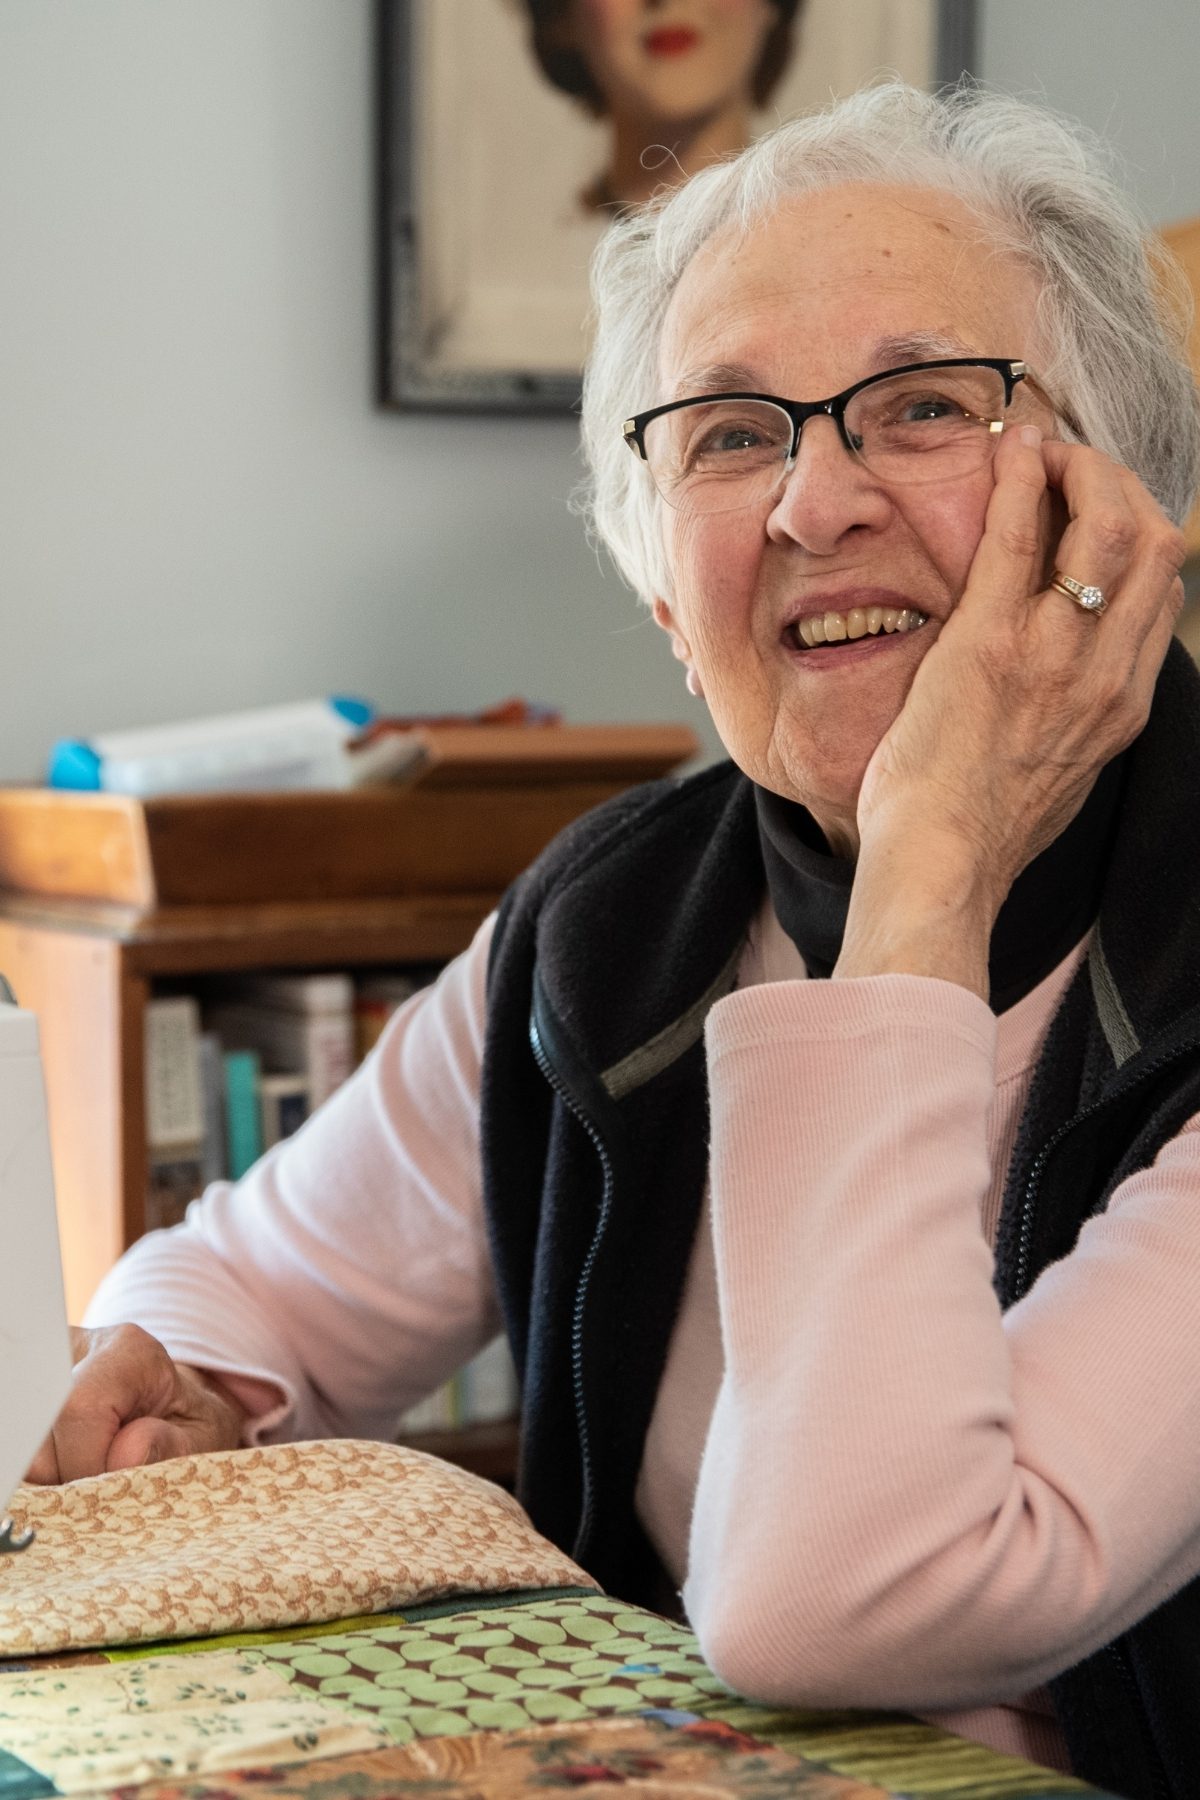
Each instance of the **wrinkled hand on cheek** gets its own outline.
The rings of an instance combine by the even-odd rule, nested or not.
[[[1048,488],[1040,507],[1041,520],[1045,545],[1042,570],[1042,587],[1047,587],[1056,565],[1058,547],[1069,522],[1069,511],[1063,495],[1059,489]]]

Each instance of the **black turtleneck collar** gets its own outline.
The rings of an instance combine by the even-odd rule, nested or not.
[[[989,963],[991,1007],[998,1015],[1017,1003],[1051,971],[1094,923],[1123,781],[1125,760],[1122,756],[1105,766],[1078,815],[1057,839],[1019,875],[1001,909],[992,934]],[[773,908],[812,976],[828,978],[840,952],[855,868],[854,862],[834,856],[811,814],[803,807],[758,786],[755,790],[761,844]]]

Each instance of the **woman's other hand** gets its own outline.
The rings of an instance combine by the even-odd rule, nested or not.
[[[236,1398],[214,1377],[173,1361],[161,1343],[133,1324],[94,1330],[72,1328],[74,1368],[72,1391],[25,1477],[30,1483],[50,1485],[184,1455],[238,1446],[246,1413]]]
[[[996,451],[995,487],[964,595],[919,667],[902,711],[878,745],[864,776],[858,807],[860,858],[838,977],[891,971],[942,975],[986,996],[988,944],[996,915],[1018,873],[1074,818],[1102,767],[1132,741],[1146,722],[1156,680],[1182,601],[1183,537],[1133,474],[1092,449],[1039,438],[1027,428],[1004,436]],[[1098,617],[1048,585],[1052,567],[1103,590],[1109,608]],[[1053,550],[1054,490],[1058,490],[1069,522]]]

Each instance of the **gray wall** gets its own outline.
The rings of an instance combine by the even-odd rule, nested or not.
[[[7,690],[0,729],[0,780],[36,775],[52,738],[331,691],[363,692],[394,710],[473,708],[515,692],[560,703],[572,719],[700,718],[663,638],[613,573],[602,570],[565,502],[579,474],[573,422],[396,417],[373,409],[371,23],[368,0],[0,0],[0,584]]]
[[[0,595],[7,693],[0,736],[0,780],[36,776],[52,738],[335,690],[365,692],[391,709],[470,708],[515,691],[559,702],[573,718],[702,718],[659,636],[613,574],[602,571],[565,504],[577,473],[572,423],[403,418],[377,413],[371,402],[371,30],[368,0],[0,0]],[[1200,9],[1193,0],[986,0],[981,20],[984,76],[1045,95],[1117,137],[1148,208],[1161,219],[1200,211],[1200,166],[1190,93],[1200,61]]]
[[[1195,0],[982,0],[979,9],[979,71],[986,80],[1008,90],[1043,99],[1104,135],[1123,160],[1129,187],[1150,219],[1163,224],[1200,214],[1200,132],[1196,127],[1197,87],[1200,80],[1200,4]]]

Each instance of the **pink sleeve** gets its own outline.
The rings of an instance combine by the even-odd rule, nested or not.
[[[393,1435],[400,1413],[444,1379],[500,1328],[481,1205],[478,1106],[490,919],[464,954],[400,1011],[363,1067],[296,1135],[265,1156],[238,1184],[218,1183],[191,1207],[182,1226],[141,1238],[103,1282],[88,1310],[86,1324],[135,1321],[163,1341],[176,1359],[218,1373],[270,1381],[282,1403],[258,1421],[252,1436]]]
[[[981,1231],[996,1023],[983,1003],[952,984],[891,975],[854,981],[780,983],[733,994],[709,1018],[714,1230],[726,1370],[701,1467],[684,1599],[706,1655],[733,1686],[768,1701],[817,1706],[885,1705],[929,1710],[985,1705],[1026,1693],[1110,1639],[1200,1570],[1200,1131],[1195,1120],[1084,1229],[1077,1247],[1003,1317],[992,1290],[992,1257]]]

